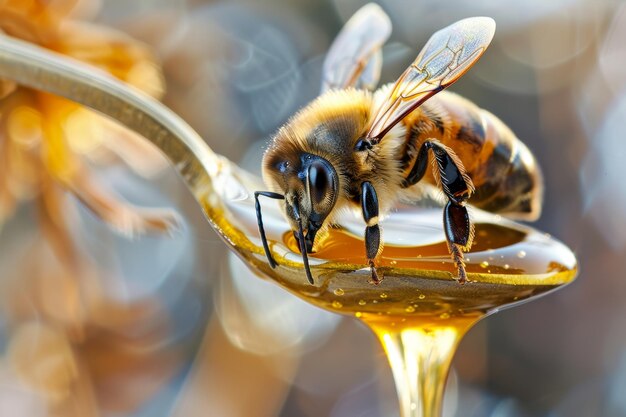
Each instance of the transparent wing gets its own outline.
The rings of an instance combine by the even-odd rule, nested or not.
[[[490,43],[495,32],[495,23],[493,19],[486,17],[474,17],[461,20],[435,33],[429,40],[416,59],[399,78],[395,84],[389,96],[378,110],[367,136],[377,142],[396,124],[414,110],[426,100],[453,83],[465,73],[482,55]]]
[[[341,89],[349,87],[372,89],[378,84],[382,62],[382,54],[380,49],[391,33],[391,23],[389,18],[378,5],[371,3],[359,9],[345,25],[333,43],[323,64],[322,93],[330,89]]]

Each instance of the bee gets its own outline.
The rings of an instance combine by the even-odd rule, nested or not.
[[[466,205],[524,220],[533,220],[539,217],[543,186],[541,173],[531,152],[501,120],[458,95],[443,91],[469,70],[484,53],[495,33],[495,22],[489,17],[474,17],[461,20],[434,33],[415,60],[396,81],[373,92],[379,78],[382,60],[382,46],[391,33],[391,21],[378,5],[369,4],[355,14],[338,35],[325,59],[321,95],[291,118],[274,136],[264,155],[262,167],[264,182],[271,191],[256,191],[255,200],[259,229],[265,253],[271,266],[276,267],[264,232],[259,197],[263,196],[279,200],[302,253],[307,279],[314,283],[306,254],[314,252],[316,235],[337,221],[337,214],[343,209],[359,210],[365,223],[365,257],[371,270],[372,282],[380,283],[375,261],[382,251],[380,218],[400,201],[414,201],[423,183],[435,185],[444,193],[443,226],[448,247],[458,273],[457,281],[464,284],[467,279],[463,254],[471,248],[475,232]],[[432,170],[427,170],[429,157],[432,161]]]

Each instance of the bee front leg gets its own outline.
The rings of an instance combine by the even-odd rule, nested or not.
[[[462,163],[454,151],[435,140],[427,140],[421,146],[414,166],[405,180],[404,186],[408,187],[418,182],[424,176],[428,162],[428,150],[432,151],[435,158],[435,176],[440,179],[440,184],[448,200],[443,214],[444,228],[449,250],[453,258],[458,271],[458,281],[462,284],[467,281],[463,252],[469,250],[473,241],[474,230],[465,203],[470,196],[474,189],[471,179],[466,173]]]
[[[365,232],[365,244],[366,254],[371,271],[373,283],[378,284],[383,279],[378,274],[376,270],[375,259],[381,250],[381,234],[380,227],[378,223],[379,209],[377,194],[373,186],[370,182],[363,182],[361,186],[361,203],[363,218],[367,225]]]

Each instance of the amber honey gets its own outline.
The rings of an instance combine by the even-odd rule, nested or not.
[[[477,236],[471,252],[466,255],[470,282],[464,285],[457,284],[452,278],[455,268],[444,241],[422,246],[406,246],[386,245],[379,260],[379,269],[386,277],[380,285],[363,282],[368,280],[366,273],[353,278],[362,282],[342,286],[328,274],[322,285],[327,290],[315,293],[313,297],[301,294],[309,301],[321,307],[342,313],[354,314],[361,318],[374,316],[429,317],[433,320],[442,320],[467,315],[480,316],[496,308],[521,301],[551,290],[572,280],[576,271],[576,266],[570,251],[560,243],[531,229],[510,227],[494,223],[477,223],[476,228]],[[363,243],[361,239],[341,229],[331,229],[322,244],[313,256],[349,265],[363,263]],[[297,248],[292,233],[284,233],[285,244],[295,252]],[[402,271],[418,270],[424,271],[424,276],[408,277],[402,276]],[[432,277],[433,270],[441,273],[439,278]]]

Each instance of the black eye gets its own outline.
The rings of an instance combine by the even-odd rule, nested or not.
[[[308,172],[308,179],[311,198],[315,204],[321,203],[326,197],[328,193],[334,190],[334,179],[328,166],[320,161],[314,161],[310,166]]]

